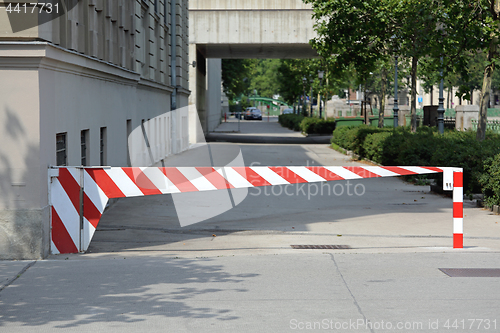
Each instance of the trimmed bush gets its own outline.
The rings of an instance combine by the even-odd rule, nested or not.
[[[335,119],[329,119],[325,120],[317,118],[310,118],[308,117],[303,119],[300,125],[302,133],[309,134],[332,134],[335,129]]]
[[[325,120],[317,118],[305,117],[301,115],[293,114],[287,114],[283,115],[280,115],[278,119],[279,123],[284,127],[297,131],[301,131],[306,134],[330,134],[334,131],[335,127],[335,119],[332,118]]]
[[[464,168],[464,190],[468,193],[474,193],[485,192],[485,196],[495,198],[494,184],[486,186],[490,178],[487,174],[496,167],[492,158],[500,153],[500,136],[489,132],[485,141],[479,142],[475,139],[476,133],[471,131],[462,132],[447,131],[441,136],[435,128],[422,127],[415,134],[406,129],[399,126],[396,130],[388,128],[380,129],[363,126],[349,128],[341,127],[333,131],[332,143],[356,153],[362,158],[367,158],[383,165],[431,166],[444,167],[448,166]],[[492,182],[500,183],[500,179],[493,179]],[[487,160],[491,164],[484,164]],[[500,156],[498,162],[500,166]]]
[[[494,205],[500,205],[500,154],[498,154],[493,157],[488,159],[485,163],[485,172],[480,176],[479,181],[482,186],[482,191],[485,197],[485,201],[486,205],[490,207]]]
[[[314,133],[319,134],[327,134],[331,135],[335,129],[336,127],[336,123],[335,119],[331,118],[329,118],[325,120],[322,120],[314,125]]]
[[[283,114],[279,116],[278,121],[281,125],[295,131],[299,131],[301,130],[300,125],[302,121],[304,118],[304,116],[295,114]]]
[[[381,161],[384,151],[384,145],[385,141],[393,134],[386,131],[384,132],[375,133],[367,135],[364,141],[363,148],[365,153],[365,157],[373,161]]]

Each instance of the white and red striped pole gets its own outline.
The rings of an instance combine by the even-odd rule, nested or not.
[[[463,171],[454,171],[453,174],[453,248],[463,248]]]

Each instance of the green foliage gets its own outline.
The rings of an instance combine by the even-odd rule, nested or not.
[[[384,132],[373,133],[366,136],[363,146],[364,151],[366,158],[367,158],[373,161],[380,161],[383,155],[384,149],[383,149],[385,141],[393,134],[387,131],[382,131]]]
[[[331,134],[335,129],[335,119],[331,118],[325,120],[317,118],[305,117],[303,115],[291,114],[286,114],[284,115],[280,115],[278,119],[279,123],[284,127],[297,131],[301,131],[306,134]]]
[[[494,205],[500,205],[500,153],[492,157],[485,161],[485,173],[482,174],[479,179],[481,185],[483,186],[482,191],[485,197],[485,201],[486,205],[490,207]]]
[[[300,126],[302,133],[309,134],[330,134],[334,131],[335,127],[335,119],[327,119],[327,120],[316,118],[305,118],[301,121]]]
[[[304,116],[295,114],[283,114],[278,117],[278,122],[284,127],[286,127],[295,131],[300,131],[301,129],[300,125],[302,121],[304,118]]]
[[[256,65],[253,68],[250,79],[250,92],[256,90],[258,95],[262,97],[273,98],[278,92],[279,79],[278,78],[278,68],[280,65],[280,59],[262,59],[257,61]]]
[[[233,100],[242,95],[246,95],[250,87],[250,80],[252,71],[255,65],[255,61],[250,59],[222,59],[222,81],[224,90],[229,100]]]
[[[490,172],[487,165],[493,165],[493,162],[484,163],[490,158],[500,153],[500,135],[489,133],[485,141],[480,142],[475,140],[475,134],[471,131],[464,132],[448,131],[443,135],[439,135],[436,128],[422,127],[414,134],[407,129],[399,127],[395,130],[390,128],[378,129],[365,126],[358,127],[340,127],[333,132],[332,143],[344,148],[355,152],[363,158],[367,158],[383,165],[455,167],[460,167],[464,169],[464,188],[469,193],[479,193],[489,180],[485,173]]]

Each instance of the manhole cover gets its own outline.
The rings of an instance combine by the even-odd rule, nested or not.
[[[292,245],[290,246],[294,249],[351,249],[351,247],[347,245]]]
[[[485,268],[481,269],[477,268],[439,268],[442,272],[451,277],[500,277],[500,269],[489,269]]]

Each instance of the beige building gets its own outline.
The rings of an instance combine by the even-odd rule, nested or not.
[[[127,135],[144,122],[159,116],[158,129],[165,133],[160,149],[165,156],[187,149],[188,120],[175,111],[171,112],[172,106],[180,108],[188,105],[189,90],[188,83],[188,0],[76,0],[73,8],[58,7],[59,17],[44,23],[44,16],[49,8],[37,8],[32,15],[29,1],[0,1],[0,181],[0,259],[14,258],[39,258],[48,255],[50,227],[47,190],[49,166],[58,165],[99,165],[128,166]],[[17,16],[9,15],[6,9],[9,3],[20,3],[21,11],[26,2],[28,13],[18,12]]]

